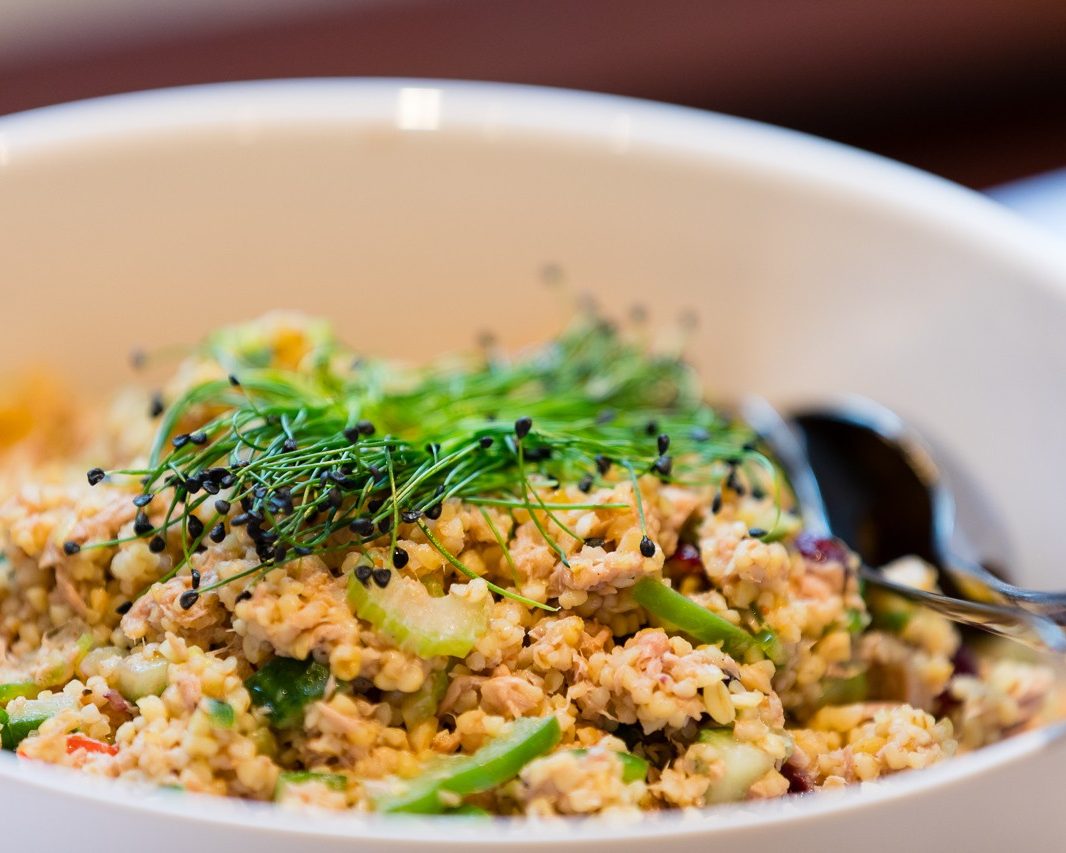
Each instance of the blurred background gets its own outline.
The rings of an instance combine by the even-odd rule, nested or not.
[[[1066,0],[503,0],[0,0],[0,113],[122,91],[224,80],[331,75],[425,76],[510,81],[606,91],[719,110],[797,128],[885,154],[980,189],[1066,166]]]

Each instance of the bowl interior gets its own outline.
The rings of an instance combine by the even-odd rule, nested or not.
[[[193,343],[214,326],[282,307],[330,318],[343,337],[358,349],[416,359],[467,345],[489,328],[508,346],[533,342],[566,322],[575,293],[591,292],[607,312],[620,317],[639,303],[664,330],[690,309],[700,318],[689,351],[714,399],[755,391],[785,404],[857,392],[895,408],[953,451],[1005,521],[1012,541],[1002,544],[1017,579],[1039,586],[1066,586],[1055,558],[1060,522],[1057,494],[1066,471],[1066,446],[1057,436],[1066,401],[1056,390],[1066,365],[1066,257],[978,197],[906,169],[828,144],[744,122],[626,100],[489,86],[395,82],[320,82],[241,85],[118,98],[0,119],[0,271],[11,321],[0,338],[0,374],[43,362],[66,372],[86,394],[130,380],[129,349]]]

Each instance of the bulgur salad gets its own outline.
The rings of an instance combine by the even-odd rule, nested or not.
[[[583,317],[557,339],[510,357],[486,340],[476,352],[415,367],[354,354],[321,322],[278,313],[216,334],[189,353],[158,391],[126,391],[107,406],[77,406],[36,380],[0,408],[0,744],[20,758],[187,791],[359,812],[553,816],[688,808],[836,788],[930,765],[1034,726],[1061,711],[1052,670],[997,643],[976,644],[938,614],[860,586],[856,559],[841,542],[804,533],[784,479],[748,427],[713,410],[686,361],[594,316]],[[897,581],[932,589],[936,573],[915,559],[886,568]]]

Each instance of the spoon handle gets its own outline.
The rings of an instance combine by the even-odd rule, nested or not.
[[[982,602],[1016,606],[1061,625],[1066,625],[1066,592],[1046,592],[1018,587],[995,576],[981,565],[954,554],[945,554],[941,556],[941,566],[967,598]]]
[[[889,580],[879,571],[863,564],[859,572],[861,578],[871,584],[940,613],[956,622],[1006,637],[1041,651],[1066,652],[1066,634],[1060,626],[1047,617],[1013,605],[1003,605],[956,598],[915,588]]]

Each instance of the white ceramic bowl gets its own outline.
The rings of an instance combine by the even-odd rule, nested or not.
[[[216,324],[284,306],[325,314],[358,348],[417,357],[463,345],[480,329],[494,328],[506,343],[524,343],[556,328],[563,312],[539,281],[545,264],[558,265],[575,289],[591,291],[617,311],[641,301],[663,322],[690,306],[703,318],[693,355],[715,397],[753,390],[786,401],[845,391],[867,394],[912,417],[958,454],[1008,523],[1018,577],[1032,584],[1061,586],[1062,506],[1066,453],[1059,426],[1066,417],[1066,254],[982,198],[929,176],[829,143],[736,119],[611,97],[494,85],[399,81],[334,80],[227,85],[139,94],[52,108],[0,119],[0,277],[7,317],[0,347],[2,370],[46,360],[71,373],[89,390],[121,382],[130,346],[191,341]],[[848,846],[872,851],[1000,850],[1023,839],[1030,850],[1059,850],[1066,831],[1059,770],[1066,755],[1061,729],[1048,729],[861,790],[630,822],[530,825],[380,821],[299,815],[238,803],[130,789],[0,757],[0,829],[7,849],[179,851],[226,849],[420,851],[572,849],[802,851]]]

